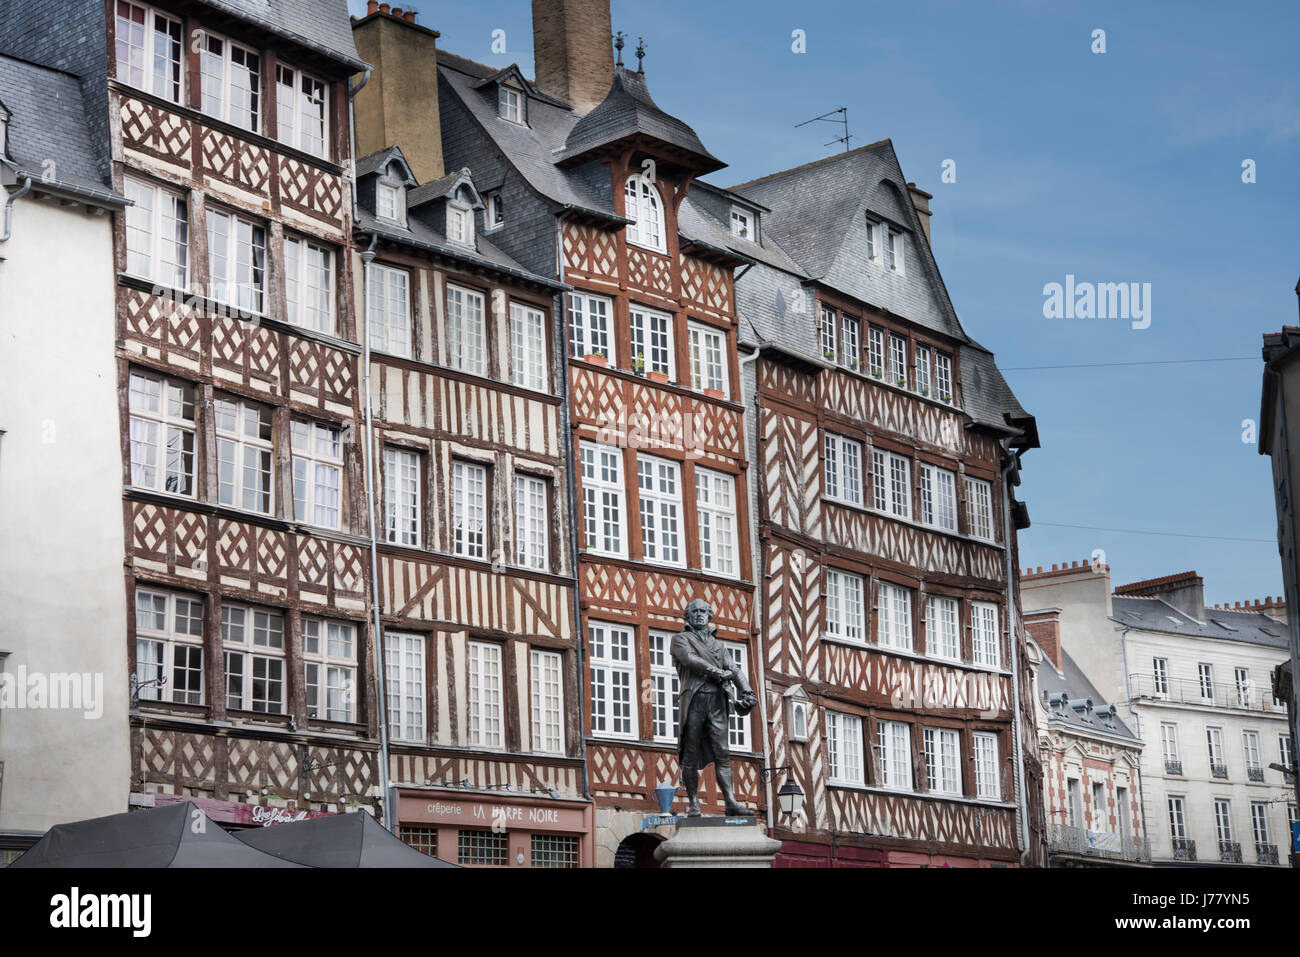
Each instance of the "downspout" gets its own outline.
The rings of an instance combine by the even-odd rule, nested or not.
[[[13,206],[16,201],[31,191],[33,184],[31,176],[24,176],[22,186],[14,192],[8,194],[5,205],[4,224],[4,230],[0,237],[0,243],[5,243],[10,239],[12,228]]]
[[[1010,473],[1014,467],[1015,458],[1009,449],[1009,439],[1003,450],[1008,457],[1007,463],[1001,471],[1003,492],[1003,522],[1007,604],[1013,699],[1013,745],[1015,753],[1013,772],[1017,803],[1017,813],[1020,819],[1019,838],[1020,863],[1023,867],[1029,850],[1029,837],[1024,782],[1024,759],[1021,732],[1022,721],[1019,676],[1018,610],[1015,601],[1015,571],[1012,556],[1012,534],[1010,512],[1011,492]]]

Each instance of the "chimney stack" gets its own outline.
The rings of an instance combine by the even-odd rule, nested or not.
[[[610,5],[609,0],[532,0],[535,81],[542,91],[569,103],[577,113],[584,115],[604,100],[613,81],[614,70]]]
[[[1206,622],[1203,580],[1195,571],[1191,571],[1116,587],[1114,593],[1120,596],[1157,598],[1202,624]]]
[[[913,204],[916,209],[927,243],[930,243],[930,223],[931,213],[929,202],[934,196],[918,188],[914,182],[909,182],[907,185]]]
[[[1026,629],[1032,638],[1038,643],[1044,654],[1054,665],[1059,672],[1063,669],[1060,630],[1060,617],[1062,609],[1058,607],[1023,612],[1023,621]]]

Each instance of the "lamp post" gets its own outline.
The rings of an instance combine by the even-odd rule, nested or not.
[[[787,776],[784,782],[778,790],[776,796],[778,805],[785,816],[792,817],[799,814],[802,808],[805,795],[803,791],[793,779],[791,765],[760,769],[760,781],[771,775],[781,771],[787,772]]]

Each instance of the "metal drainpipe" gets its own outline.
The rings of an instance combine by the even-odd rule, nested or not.
[[[1009,443],[1002,448],[1009,457],[1008,463],[1002,470],[1002,485],[1004,492],[1003,514],[1004,554],[1007,582],[1007,618],[1009,626],[1013,699],[1013,742],[1015,753],[1013,768],[1017,798],[1017,810],[1020,821],[1020,862],[1023,867],[1029,850],[1027,807],[1025,799],[1023,746],[1021,736],[1022,715],[1019,682],[1019,650],[1016,625],[1017,611],[1014,597],[1015,569],[1013,565],[1010,512],[1011,490],[1009,475],[1014,465],[1014,454],[1010,452]]]
[[[6,242],[10,239],[12,228],[13,207],[16,200],[28,193],[32,189],[33,183],[31,176],[23,176],[23,186],[14,192],[8,194],[5,205],[4,230],[0,238],[0,243]]]

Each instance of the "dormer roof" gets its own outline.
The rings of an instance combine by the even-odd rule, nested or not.
[[[391,175],[395,163],[404,186],[416,186],[418,182],[405,159],[399,146],[394,145],[367,155],[356,160],[356,175],[358,179],[374,174]]]
[[[469,168],[462,168],[435,180],[412,189],[407,195],[408,208],[412,209],[435,200],[455,198],[462,188],[468,189],[472,196],[471,206],[475,209],[482,209],[484,204],[479,193],[473,183]]]

